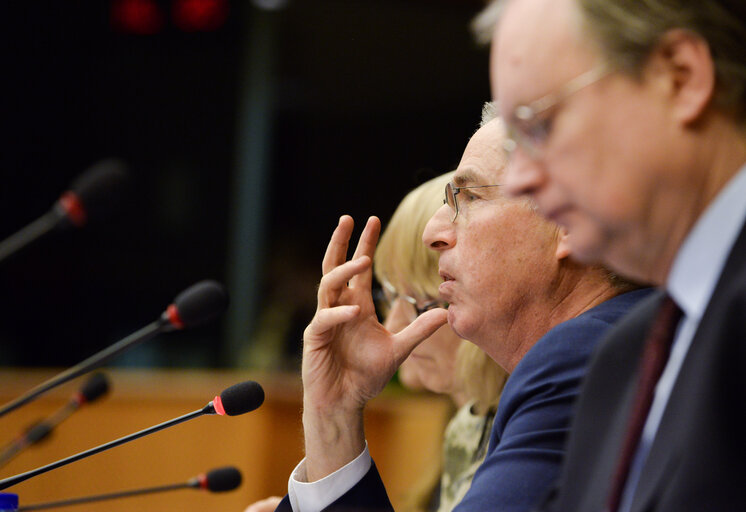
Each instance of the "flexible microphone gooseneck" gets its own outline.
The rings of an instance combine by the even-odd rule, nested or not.
[[[219,415],[236,416],[252,411],[259,407],[264,402],[264,391],[258,383],[253,381],[246,381],[234,385],[228,388],[201,409],[124,437],[79,453],[39,468],[11,477],[0,480],[0,490],[10,487],[33,477],[107,450],[170,427],[204,415]]]
[[[185,482],[173,484],[90,496],[18,507],[18,511],[33,511],[101,501],[163,492],[188,488],[203,490],[210,492],[224,492],[233,490],[240,486],[242,479],[241,471],[232,466],[226,466],[203,473]]]
[[[80,175],[71,185],[68,191],[64,192],[49,212],[0,243],[0,262],[12,255],[43,236],[57,229],[64,229],[70,227],[82,227],[92,220],[100,220],[113,210],[121,201],[126,192],[129,179],[126,165],[117,159],[107,159],[99,162]]]
[[[151,338],[160,333],[189,328],[209,322],[225,311],[228,305],[228,294],[224,287],[216,281],[206,280],[197,283],[179,294],[174,301],[157,320],[74,366],[30,390],[19,397],[0,408],[0,417],[30,402],[51,389],[101,366],[127,350]]]
[[[23,450],[46,439],[56,427],[82,406],[94,402],[106,394],[109,390],[110,385],[108,377],[103,373],[99,372],[92,375],[84,384],[71,398],[68,403],[46,419],[36,422],[31,425],[15,439],[4,447],[0,452],[0,466],[5,465]]]

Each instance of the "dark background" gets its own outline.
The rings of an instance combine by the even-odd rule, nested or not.
[[[351,213],[360,225],[373,213],[385,221],[408,189],[456,165],[465,144],[477,125],[482,102],[488,100],[487,51],[474,43],[467,25],[483,4],[479,1],[445,0],[146,1],[70,0],[3,3],[3,83],[0,165],[0,240],[44,213],[77,175],[101,158],[115,156],[129,163],[134,184],[120,213],[97,225],[47,238],[0,264],[0,365],[67,367],[156,318],[179,291],[202,278],[224,281],[234,299],[228,315],[214,325],[153,340],[118,360],[119,364],[163,366],[292,366],[303,327],[312,315],[323,250],[340,214]]]

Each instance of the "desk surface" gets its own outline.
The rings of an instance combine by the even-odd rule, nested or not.
[[[124,499],[98,504],[76,506],[67,509],[77,511],[162,510],[199,511],[212,509],[241,511],[252,501],[274,494],[285,494],[288,474],[302,457],[301,403],[302,394],[300,376],[233,371],[171,370],[106,370],[112,382],[111,393],[100,402],[83,407],[59,427],[47,441],[24,452],[0,470],[0,477],[12,476],[201,408],[224,389],[237,382],[249,379],[261,382],[266,394],[265,404],[257,410],[239,417],[202,417],[52,471],[7,489],[18,494],[22,504],[27,504],[184,481],[209,469],[233,464],[243,472],[244,481],[238,491],[211,495],[200,491],[182,490],[159,495]],[[447,400],[435,396],[400,392],[386,392],[371,403],[366,414],[366,438],[395,506],[403,494],[438,457],[442,433],[449,411]],[[29,424],[48,415],[67,402],[84,381],[84,377],[54,390],[32,403],[0,419],[0,445],[7,443]],[[56,373],[49,369],[0,369],[0,402],[6,403]]]

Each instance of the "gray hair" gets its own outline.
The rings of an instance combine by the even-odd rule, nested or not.
[[[708,43],[715,69],[716,86],[712,103],[723,112],[729,112],[742,126],[746,127],[746,24],[746,4],[741,0],[576,0],[586,33],[598,42],[607,62],[620,71],[638,78],[649,55],[656,47],[665,33],[673,29],[683,29],[693,33]],[[490,42],[504,6],[507,0],[492,0],[472,21],[471,28],[476,40],[486,44]]]
[[[499,0],[493,0],[472,20],[470,27],[473,35],[477,43],[481,45],[490,45],[494,31],[502,12],[504,2]]]
[[[497,103],[492,101],[484,103],[481,113],[481,118],[479,126],[480,128],[484,126],[495,119],[500,117],[499,109]]]
[[[622,72],[638,77],[648,58],[666,32],[673,29],[683,29],[695,34],[708,44],[715,68],[716,86],[713,99],[714,105],[725,112],[731,112],[739,123],[746,126],[746,21],[746,4],[741,0],[578,0],[585,31],[598,42],[608,62]]]

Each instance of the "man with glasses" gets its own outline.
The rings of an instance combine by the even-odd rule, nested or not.
[[[478,130],[469,142],[454,177],[445,192],[445,203],[427,224],[422,240],[439,254],[439,267],[443,282],[438,290],[449,308],[425,311],[399,333],[390,333],[377,322],[371,296],[371,261],[381,224],[375,217],[368,220],[351,261],[345,261],[353,220],[344,216],[333,234],[324,261],[316,315],[305,332],[303,357],[305,460],[296,468],[289,482],[289,494],[278,510],[312,511],[327,510],[391,510],[386,492],[368,453],[363,426],[364,404],[378,394],[413,348],[447,320],[457,334],[474,343],[511,374],[500,398],[486,457],[458,510],[480,512],[487,510],[529,511],[557,477],[571,410],[590,352],[611,324],[648,292],[610,275],[604,268],[571,263],[564,231],[539,216],[530,202],[505,198],[502,189],[504,152],[500,146],[505,134],[500,120],[492,120]]]
[[[622,274],[659,285],[662,289],[611,333],[590,370],[575,418],[562,479],[544,510],[571,511],[744,511],[746,443],[746,387],[742,381],[746,360],[746,63],[746,3],[734,0],[513,0],[506,3],[493,43],[491,66],[493,91],[510,129],[510,161],[505,181],[506,193],[529,196],[545,216],[568,228],[573,255],[585,262],[602,262]]]

